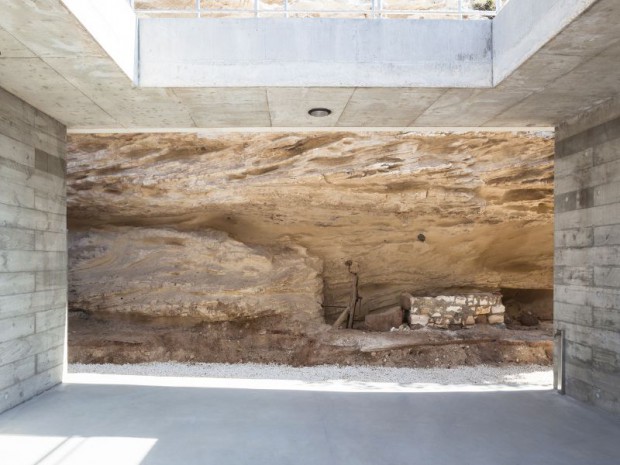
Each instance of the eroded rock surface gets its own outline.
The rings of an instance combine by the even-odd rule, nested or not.
[[[500,288],[525,289],[552,289],[553,249],[553,140],[547,135],[501,133],[432,134],[380,132],[230,133],[217,134],[154,134],[70,135],[68,161],[68,222],[74,233],[103,227],[168,228],[208,249],[194,234],[209,229],[227,232],[238,247],[304,247],[309,255],[324,261],[326,319],[333,321],[349,298],[350,276],[344,263],[350,259],[359,264],[360,293],[363,298],[360,318],[373,309],[396,304],[403,289],[418,295],[458,294],[469,290],[494,291]],[[201,274],[200,253],[188,253],[185,279],[195,266]],[[97,297],[82,285],[81,305]],[[184,288],[179,277],[176,288],[188,290],[199,283],[191,279]],[[95,247],[98,240],[111,241],[108,235],[91,236]],[[116,253],[121,269],[129,264]],[[141,233],[137,233],[139,247],[146,246]],[[105,270],[114,275],[113,262]]]
[[[297,321],[307,324],[322,323],[322,264],[319,259],[309,256],[303,247],[271,246],[248,246],[232,239],[226,233],[215,231],[185,232],[147,228],[117,227],[110,230],[72,233],[70,239],[70,300],[72,309],[81,309],[100,317],[106,316],[186,318],[205,323],[237,321],[277,316],[290,323]]]

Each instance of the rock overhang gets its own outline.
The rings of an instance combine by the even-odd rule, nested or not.
[[[68,226],[74,232],[101,228],[132,227],[139,229],[167,226],[182,233],[216,229],[245,244],[300,246],[323,262],[322,275],[326,305],[346,305],[350,278],[345,265],[348,259],[359,265],[363,312],[396,303],[401,290],[424,294],[466,289],[495,290],[505,286],[521,289],[551,288],[553,256],[553,139],[548,135],[500,133],[426,134],[332,132],[300,133],[225,133],[217,134],[148,134],[70,135],[68,151]],[[416,239],[422,232],[426,241]]]

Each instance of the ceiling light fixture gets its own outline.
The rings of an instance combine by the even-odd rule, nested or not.
[[[314,117],[324,117],[329,116],[332,112],[332,111],[326,108],[313,108],[308,111],[308,114]]]

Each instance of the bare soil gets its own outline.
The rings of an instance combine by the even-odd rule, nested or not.
[[[309,366],[326,364],[401,367],[446,367],[507,364],[527,364],[550,365],[552,361],[552,326],[546,323],[537,328],[515,330],[479,325],[471,329],[455,331],[428,329],[392,332],[370,332],[358,330],[335,330],[326,325],[304,327],[299,323],[282,328],[282,320],[266,318],[238,322],[206,323],[190,319],[115,317],[95,317],[82,312],[71,312],[69,320],[69,363],[110,363],[117,364],[172,361],[186,362],[235,363],[272,363],[299,366]]]

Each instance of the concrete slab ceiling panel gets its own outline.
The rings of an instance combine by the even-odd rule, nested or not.
[[[15,37],[6,31],[0,29],[0,51],[3,57],[19,58],[30,57],[35,57],[36,55],[15,38]]]
[[[172,88],[173,91],[183,104],[190,106],[197,106],[206,107],[214,109],[228,109],[229,106],[238,111],[268,111],[267,89],[260,87],[255,87],[249,88],[245,88]]]
[[[497,85],[501,82],[563,29],[580,15],[597,0],[521,0],[508,3],[493,21],[493,31],[492,35],[493,49],[493,84]]]
[[[518,90],[506,91],[499,91],[495,89],[450,89],[444,94],[430,107],[413,122],[412,126],[442,126],[442,122],[449,121],[456,126],[467,126],[472,127],[481,126],[503,109],[510,107],[530,93]]]
[[[241,124],[245,127],[269,127],[271,123],[266,88],[176,88],[172,89],[182,105],[186,106],[195,125],[199,127],[229,127],[236,124]]]
[[[88,60],[81,57],[46,57],[44,62],[67,80],[72,85],[87,94],[91,91],[102,90],[123,90],[127,91],[132,89],[128,78],[116,64],[107,57],[88,57]]]
[[[589,57],[595,56],[619,41],[620,37],[616,34],[620,17],[620,2],[590,2],[586,15],[581,15],[578,22],[571,22],[562,30],[563,34],[556,35],[545,45],[546,53],[555,55]]]
[[[513,124],[515,120],[523,123],[523,125],[532,126],[542,125],[547,121],[569,117],[577,106],[584,108],[590,106],[592,102],[589,97],[577,95],[570,96],[559,94],[545,93],[543,94],[534,94],[515,105],[493,119],[493,126],[508,126]]]
[[[493,120],[493,125],[514,124],[515,118],[533,124],[539,121],[563,121],[575,115],[575,108],[586,108],[599,105],[611,96],[620,94],[620,61],[604,53],[586,61],[582,61],[569,72],[549,81],[544,92],[534,92],[529,96],[497,116]]]
[[[0,86],[12,93],[28,94],[28,103],[38,108],[45,108],[48,113],[63,115],[63,121],[73,126],[104,125],[118,125],[115,119],[106,113],[53,69],[39,58],[0,58]]]
[[[509,3],[494,21],[302,19],[141,19],[141,88],[132,83],[127,68],[99,35],[91,36],[60,0],[36,1],[0,0],[0,85],[69,126],[73,131],[267,127],[401,127],[550,126],[620,92],[616,81],[620,52],[620,3],[615,0],[522,0]],[[334,111],[328,118],[312,118],[307,115],[308,108],[326,105]],[[98,12],[103,2],[66,0]],[[131,17],[124,0],[110,0],[106,5],[115,4]],[[116,25],[102,14],[113,32]],[[123,50],[127,59],[132,48]]]
[[[335,126],[354,92],[354,88],[304,88],[292,87],[290,88],[269,88],[267,92],[270,110],[272,117],[272,126],[284,127],[315,126]],[[325,117],[313,117],[308,114],[309,109],[323,107],[331,109],[332,113]]]
[[[340,127],[362,127],[366,126],[383,127],[403,127],[410,126],[419,116],[445,93],[447,89],[421,89],[399,88],[392,89],[362,88],[356,88],[336,124]]]
[[[93,91],[89,94],[93,101],[108,113],[114,113],[117,121],[124,127],[155,127],[159,125],[167,128],[177,124],[181,127],[193,127],[194,125],[189,109],[181,104],[169,89],[140,89],[126,90]]]
[[[618,41],[609,46],[607,49],[602,52],[600,56],[602,57],[613,58],[619,58],[620,56],[620,41]]]
[[[7,31],[27,47],[39,57],[86,56],[98,56],[107,57],[106,53],[102,50],[83,27],[76,27],[76,19],[71,16],[59,0],[45,1],[10,1],[4,0],[2,4],[2,13],[0,17],[0,27]]]
[[[582,63],[583,59],[580,57],[561,55],[554,55],[543,52],[539,52],[525,62],[511,74],[509,78],[503,81],[496,86],[497,89],[514,90],[523,90],[531,93],[544,91],[552,82],[570,72]]]
[[[563,76],[554,82],[554,91],[567,96],[572,95],[578,95],[592,98],[597,100],[620,92],[620,60],[615,60],[611,59],[607,56],[599,56],[587,61],[572,72]]]
[[[237,112],[220,113],[215,111],[198,109],[194,108],[191,113],[192,118],[196,127],[207,128],[229,128],[233,127],[254,128],[267,128],[272,126],[270,113],[266,111],[262,112],[261,111]]]
[[[517,89],[513,90],[506,90],[493,88],[491,89],[477,90],[470,99],[463,102],[461,108],[457,108],[453,118],[460,124],[475,126],[481,126],[494,125],[495,117],[502,112],[511,107],[525,98],[530,95],[530,91]],[[526,126],[527,124],[519,122],[518,126]],[[467,108],[467,106],[473,106],[472,108]]]

